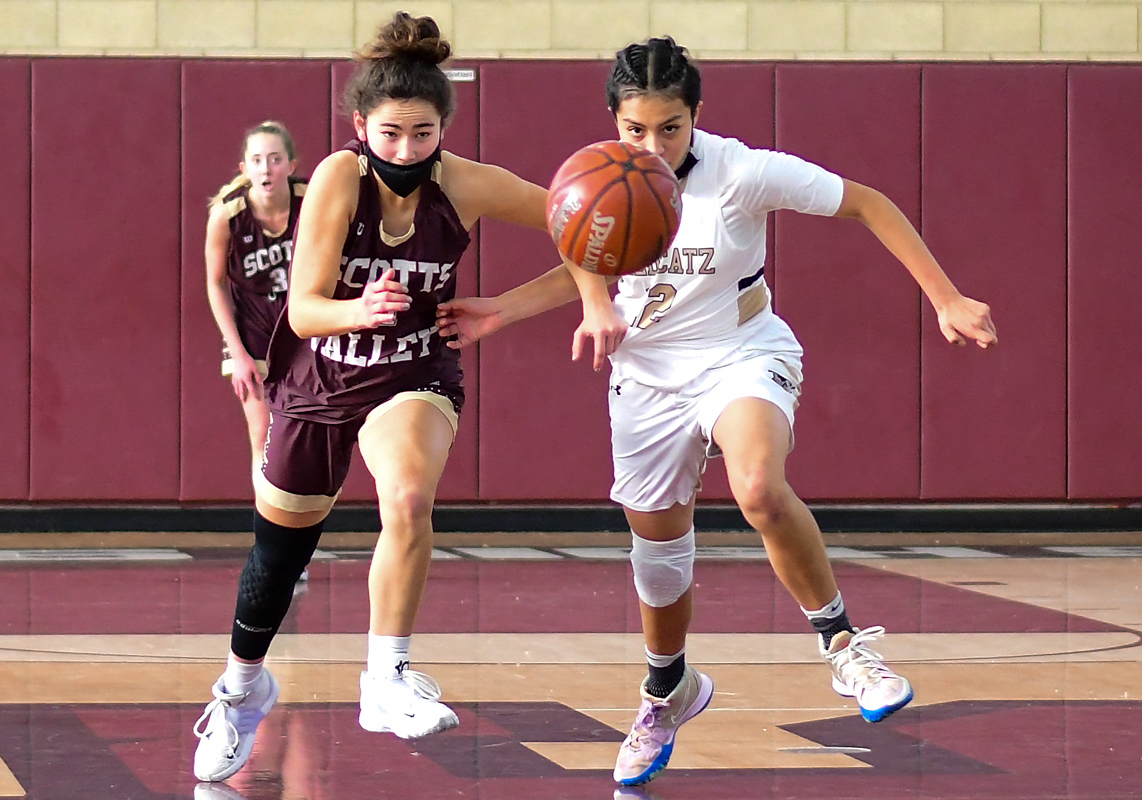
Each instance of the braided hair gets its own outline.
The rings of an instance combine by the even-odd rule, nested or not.
[[[655,94],[682,100],[694,115],[701,100],[701,83],[699,71],[690,61],[685,49],[677,44],[671,37],[649,39],[645,43],[629,45],[616,53],[616,59],[606,86],[607,103],[612,113],[616,115],[622,101],[633,96]]]

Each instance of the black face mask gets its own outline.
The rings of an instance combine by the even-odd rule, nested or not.
[[[440,145],[426,160],[408,165],[399,165],[383,160],[374,153],[366,141],[365,150],[370,165],[387,187],[402,198],[409,196],[426,181],[430,178],[434,165],[442,158]]]
[[[678,169],[675,170],[676,178],[680,181],[684,179],[698,162],[698,160],[691,150],[687,154],[683,162]]]

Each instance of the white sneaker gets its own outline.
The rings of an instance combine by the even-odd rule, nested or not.
[[[280,691],[279,685],[267,668],[263,669],[262,676],[250,691],[243,694],[227,692],[220,677],[213,687],[214,700],[209,703],[193,729],[199,740],[194,758],[194,774],[201,781],[222,781],[238,772],[249,758],[254,744],[256,728],[275,703]]]
[[[194,789],[194,800],[247,800],[242,794],[232,787],[227,784],[218,782],[199,782]]]
[[[896,674],[885,665],[880,654],[869,648],[866,644],[885,634],[884,627],[876,626],[851,633],[843,632],[833,637],[830,648],[826,651],[821,636],[818,642],[821,653],[833,671],[832,687],[841,696],[856,698],[864,718],[870,722],[878,722],[904,706],[913,698],[913,690],[906,679]]]
[[[403,739],[417,738],[455,727],[459,724],[458,716],[449,708],[439,701],[441,690],[437,682],[423,673],[405,669],[400,677],[393,679],[373,678],[366,672],[361,672],[361,694],[359,724],[363,729],[373,732],[391,732]]]

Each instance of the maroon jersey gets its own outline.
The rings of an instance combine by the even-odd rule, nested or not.
[[[265,360],[273,328],[285,303],[292,252],[292,237],[307,184],[305,180],[289,178],[291,205],[287,227],[276,235],[266,231],[254,215],[249,202],[249,186],[239,187],[225,196],[221,202],[229,215],[230,242],[227,268],[235,310],[235,319],[241,341],[253,358]]]
[[[404,285],[411,298],[410,308],[396,315],[395,324],[342,335],[299,340],[284,315],[271,340],[266,387],[271,408],[288,416],[324,422],[341,422],[359,418],[399,392],[425,390],[443,393],[459,408],[463,401],[459,351],[446,347],[436,328],[436,305],[456,297],[456,267],[470,240],[453,205],[437,183],[438,173],[423,184],[409,234],[396,240],[382,232],[379,185],[358,140],[343,147],[358,156],[360,175],[356,214],[351,222],[342,252],[340,274],[332,298],[338,301],[361,297],[365,285],[378,279],[389,268],[396,270],[395,279]]]

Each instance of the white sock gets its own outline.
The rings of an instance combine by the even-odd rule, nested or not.
[[[264,669],[264,659],[251,663],[238,660],[231,652],[228,657],[227,664],[223,678],[223,685],[227,692],[242,694],[248,693],[253,686],[257,683]]]
[[[368,639],[367,672],[376,679],[395,679],[400,678],[403,672],[409,665],[410,636],[400,637],[379,635],[369,632]]]
[[[845,607],[839,590],[834,600],[824,607],[818,610],[810,610],[802,607],[802,611],[810,621],[821,620],[830,620],[838,617],[845,612]]]
[[[648,647],[644,647],[647,660],[649,665],[658,668],[667,668],[685,654],[685,647],[676,653],[671,655],[664,655],[652,653]]]

